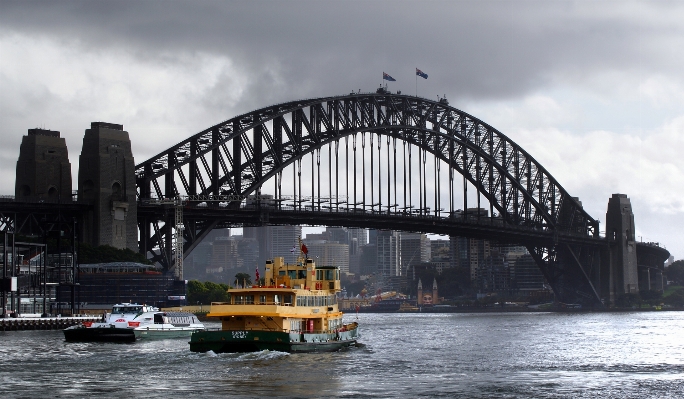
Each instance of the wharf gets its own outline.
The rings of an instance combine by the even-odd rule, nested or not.
[[[88,321],[96,322],[101,320],[101,316],[78,316],[74,317],[37,317],[25,318],[21,317],[17,318],[0,318],[0,331],[40,330],[47,330],[62,329]]]

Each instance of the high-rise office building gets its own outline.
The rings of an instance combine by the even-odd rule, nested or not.
[[[258,261],[259,266],[264,265],[267,260],[277,256],[284,257],[287,262],[293,261],[295,256],[299,256],[299,251],[291,252],[292,248],[298,248],[298,243],[302,233],[302,226],[290,226],[292,225],[253,227],[247,227],[243,228],[243,234],[244,238],[256,240],[259,244]]]
[[[410,267],[410,266],[426,262],[430,262],[431,258],[431,249],[430,240],[426,234],[416,233],[410,233],[402,232],[400,236],[401,242],[401,248],[402,276]]]
[[[306,243],[309,253],[309,257],[315,259],[316,264],[320,266],[334,266],[339,268],[342,273],[349,273],[349,245],[340,243],[333,241],[311,241]]]
[[[401,234],[397,231],[384,231],[378,231],[376,237],[377,259],[377,269],[379,274],[384,278],[393,277],[402,275],[401,263]]]

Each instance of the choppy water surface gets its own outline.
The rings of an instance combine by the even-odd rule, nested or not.
[[[191,353],[186,339],[139,342],[132,344],[86,343],[65,343],[61,331],[0,332],[0,396],[7,398],[70,397],[142,397],[157,398],[180,397],[268,397],[417,398],[440,397],[487,398],[680,398],[684,397],[684,312],[557,314],[549,313],[463,314],[359,314],[363,346],[336,353],[292,355],[278,352],[238,354]]]

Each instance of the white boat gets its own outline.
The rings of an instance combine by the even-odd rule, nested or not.
[[[171,338],[188,337],[194,332],[199,331],[203,331],[205,327],[194,314],[185,312],[157,312],[152,315],[152,324],[146,322],[149,321],[144,319],[145,323],[133,329],[136,339],[147,338]]]
[[[194,314],[186,312],[163,312],[152,306],[129,303],[121,303],[113,306],[111,313],[103,315],[103,321],[96,323],[85,322],[80,325],[67,328],[64,332],[66,341],[77,342],[103,341],[112,342],[131,342],[141,338],[169,338],[189,336],[195,331],[204,330],[204,326]]]

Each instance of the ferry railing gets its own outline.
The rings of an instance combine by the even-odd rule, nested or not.
[[[226,305],[271,305],[284,306],[291,307],[295,305],[290,302],[285,302],[279,301],[277,302],[273,301],[268,301],[264,302],[253,300],[255,301],[244,300],[240,301],[236,301],[232,303],[230,302],[212,302],[211,304],[212,306],[217,305],[215,306]]]
[[[296,330],[290,329],[291,330],[283,329],[273,328],[266,326],[268,329],[268,331],[277,331],[285,333],[296,334],[328,334],[339,333],[343,332],[352,331],[358,328],[358,323],[354,322],[345,324],[339,328],[334,329],[316,330],[305,330],[300,329]],[[245,329],[228,330],[231,331],[263,331],[263,328],[243,328]],[[205,328],[205,331],[222,331],[222,327],[216,327],[214,328]]]

